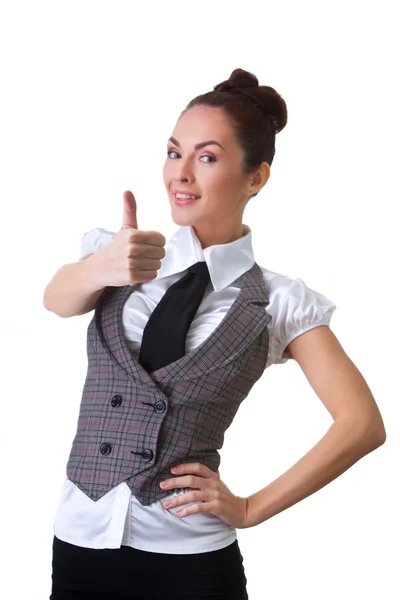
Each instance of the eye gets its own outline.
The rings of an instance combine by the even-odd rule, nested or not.
[[[207,161],[208,163],[217,161],[216,160],[215,157],[214,157],[210,155],[204,155],[200,158],[208,158],[211,160]],[[167,156],[168,156],[172,153],[174,153],[178,155],[179,157],[179,155],[176,151],[172,150],[168,150],[167,152]],[[172,158],[171,156],[170,158]]]

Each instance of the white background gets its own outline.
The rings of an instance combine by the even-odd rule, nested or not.
[[[122,191],[131,188],[137,200],[139,228],[161,231],[167,238],[176,230],[162,178],[167,142],[179,113],[194,96],[209,91],[238,67],[255,73],[261,84],[273,86],[288,103],[288,126],[276,138],[276,153],[269,182],[247,208],[243,219],[252,229],[255,258],[261,266],[305,281],[308,286],[328,296],[338,305],[330,325],[347,353],[363,374],[383,414],[388,441],[318,492],[258,526],[238,532],[251,600],[350,600],[398,600],[398,491],[398,340],[399,326],[398,247],[399,159],[398,24],[395,18],[395,2],[204,2],[31,2],[7,1],[0,6],[1,95],[0,126],[1,270],[2,412],[1,423],[1,598],[43,600],[50,595],[52,528],[76,424],[86,367],[86,330],[93,313],[64,320],[43,307],[43,289],[61,265],[77,261],[82,233],[96,227],[118,231],[122,217]],[[288,469],[322,437],[332,421],[295,361],[269,368],[242,405],[226,436],[220,471],[222,479],[238,495],[252,495]]]

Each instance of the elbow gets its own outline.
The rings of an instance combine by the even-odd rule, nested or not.
[[[55,310],[53,306],[52,308],[47,301],[46,296],[44,296],[43,301],[43,305],[46,310],[62,318],[67,318],[72,315],[66,315],[61,313],[57,310]]]
[[[335,419],[336,423],[340,424],[346,428],[349,437],[359,449],[363,455],[368,453],[376,449],[385,443],[386,439],[386,432],[384,424],[380,414],[375,416],[367,418],[365,415],[359,415],[351,418],[348,416]]]
[[[44,296],[43,301],[43,305],[46,310],[50,312],[53,312],[48,303],[47,300],[46,296]]]
[[[386,440],[386,431],[384,426],[382,422],[382,425],[378,430],[376,433],[375,437],[376,443],[376,447],[378,447],[384,444]]]
[[[43,305],[46,310],[50,312],[54,312],[51,306],[51,303],[49,298],[49,294],[47,288],[48,287],[46,287],[43,294]]]
[[[364,436],[366,440],[368,440],[372,450],[377,448],[385,443],[386,439],[386,431],[383,420],[379,411],[379,410],[372,416],[366,420],[363,429]]]
[[[362,443],[366,445],[367,451],[372,451],[383,445],[386,440],[386,431],[382,421],[378,419],[374,419],[365,424],[361,431],[362,439]]]
[[[50,312],[54,312],[50,305],[47,293],[45,290],[43,297],[43,305],[46,310]]]
[[[384,427],[383,428],[377,427],[372,424],[370,428],[366,433],[364,438],[368,444],[371,452],[376,449],[385,443],[386,439],[386,431]]]
[[[386,440],[386,431],[380,414],[365,420],[362,424],[360,428],[360,435],[367,448],[371,451],[374,450],[383,444]]]

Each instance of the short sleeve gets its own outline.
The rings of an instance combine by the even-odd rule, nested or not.
[[[96,228],[84,233],[84,234],[81,240],[79,256],[79,261],[88,254],[94,253],[98,251],[107,245],[117,234],[117,232],[109,231],[102,228]]]
[[[329,326],[332,314],[337,307],[335,303],[326,296],[308,287],[303,280],[298,278],[291,281],[278,309],[277,314],[276,321],[274,325],[274,364],[280,364],[285,362],[290,358],[283,353],[287,345],[294,339],[301,334],[318,326],[325,325]]]

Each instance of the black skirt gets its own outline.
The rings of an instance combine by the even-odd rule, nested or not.
[[[171,554],[148,552],[125,546],[115,549],[93,549],[77,546],[61,540],[54,536],[53,543],[52,576],[52,588],[50,600],[78,599],[83,600],[115,600],[124,598],[126,600],[248,600],[246,585],[247,581],[244,570],[242,557],[237,540],[225,548],[209,552],[193,554]]]

